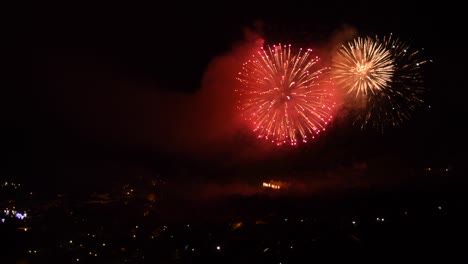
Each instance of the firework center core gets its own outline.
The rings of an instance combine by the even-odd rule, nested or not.
[[[291,100],[291,90],[289,89],[284,89],[284,91],[283,89],[279,95],[279,102],[282,103],[283,103],[287,101]]]
[[[368,62],[362,62],[357,64],[355,68],[355,72],[357,75],[364,76],[368,74],[368,70],[372,67],[372,63]]]

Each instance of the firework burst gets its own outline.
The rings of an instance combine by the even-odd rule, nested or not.
[[[242,89],[236,90],[239,95],[238,107],[244,117],[253,127],[259,138],[263,138],[279,145],[287,144],[294,145],[301,141],[306,142],[325,130],[327,125],[332,119],[332,114],[335,104],[327,75],[329,68],[319,66],[319,56],[313,56],[310,49],[305,50],[299,49],[296,53],[292,50],[291,45],[280,45],[270,46],[266,49],[262,48],[243,64],[242,70],[237,79],[243,84]]]
[[[394,69],[394,61],[390,53],[382,43],[375,41],[369,37],[365,38],[359,37],[343,46],[339,49],[333,65],[334,78],[337,85],[346,89],[348,94],[354,93],[357,97],[361,95],[366,95],[370,92],[374,94],[378,91],[385,89],[391,81]]]
[[[421,66],[428,61],[420,58],[420,50],[411,51],[409,43],[401,41],[391,35],[382,38],[376,37],[358,38],[342,46],[333,60],[333,78],[337,86],[349,95],[353,95],[348,98],[359,105],[354,112],[355,119],[354,124],[359,125],[362,129],[369,126],[377,129],[383,132],[384,128],[390,126],[399,126],[406,120],[410,119],[412,113],[419,105],[423,104],[423,96],[426,90],[423,86],[423,71]]]

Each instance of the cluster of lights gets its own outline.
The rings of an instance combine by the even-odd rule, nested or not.
[[[263,182],[262,186],[268,188],[276,189],[280,189],[281,187],[280,185],[269,183]]]
[[[3,215],[5,217],[15,218],[20,220],[24,220],[28,215],[26,211],[21,212],[15,209],[15,207],[14,207],[11,209],[7,208],[3,210],[2,209]],[[2,223],[5,222],[5,218],[0,218]]]
[[[131,195],[134,194],[134,190],[131,186],[127,184],[127,186],[126,184],[123,188],[123,192],[127,195]]]
[[[6,187],[10,186],[14,188],[14,189],[18,189],[16,188],[21,187],[21,184],[18,184],[14,182],[10,182],[6,181],[4,183],[0,185],[2,187]]]

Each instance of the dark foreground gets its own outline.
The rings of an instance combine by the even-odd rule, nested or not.
[[[108,197],[92,200],[85,200],[74,197],[61,196],[54,199],[17,202],[16,212],[22,212],[19,206],[28,207],[28,216],[23,219],[14,216],[3,213],[0,228],[3,244],[1,248],[3,263],[221,263],[328,263],[338,261],[356,262],[365,260],[374,262],[389,261],[405,262],[440,261],[447,263],[461,263],[467,260],[466,250],[468,234],[467,195],[465,186],[427,188],[399,190],[380,190],[328,196],[301,197],[261,194],[250,196],[234,196],[209,202],[172,201],[168,203],[134,197],[114,200]],[[4,201],[3,207],[8,207],[8,201]]]

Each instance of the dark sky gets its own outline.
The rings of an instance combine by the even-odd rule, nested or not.
[[[382,2],[331,1],[276,4],[272,2],[255,4],[229,1],[213,5],[194,4],[189,6],[181,2],[158,4],[95,5],[37,6],[24,33],[17,34],[19,42],[12,66],[16,83],[4,92],[3,112],[6,117],[2,150],[6,155],[2,173],[49,185],[106,182],[118,176],[129,177],[142,167],[169,171],[189,177],[216,178],[220,171],[251,177],[289,171],[300,171],[310,168],[328,170],[385,160],[412,166],[462,164],[466,156],[466,138],[464,96],[467,85],[465,75],[466,61],[463,8],[445,2],[420,5],[392,1]],[[383,135],[371,131],[363,132],[351,127],[343,120],[332,125],[327,134],[315,142],[295,149],[272,150],[253,140],[239,122],[233,106],[232,90],[238,85],[233,79],[243,58],[262,39],[269,44],[281,42],[312,46],[323,52],[329,51],[335,39],[350,30],[358,34],[394,34],[413,41],[414,48],[424,48],[425,55],[435,61],[426,67],[427,104],[432,107],[419,109],[412,120],[400,128],[389,131]]]

